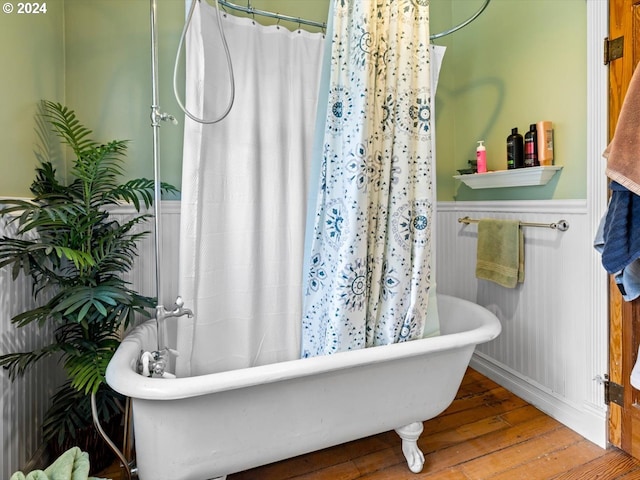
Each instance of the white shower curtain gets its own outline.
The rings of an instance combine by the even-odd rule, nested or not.
[[[415,339],[425,334],[429,300],[435,278],[432,266],[432,228],[434,217],[434,186],[435,166],[432,156],[432,96],[430,65],[428,0],[334,0],[330,89],[324,133],[322,157],[313,161],[322,161],[315,205],[315,222],[307,254],[301,354],[306,357]],[[426,334],[437,333],[436,324],[428,326]]]
[[[179,318],[176,372],[181,376],[217,372],[298,358],[300,349],[301,283],[308,175],[314,128],[323,45],[322,35],[257,25],[251,20],[228,16],[222,19],[233,63],[236,86],[235,104],[228,117],[218,124],[202,125],[186,118],[183,167],[179,289],[186,306],[194,310],[194,318]],[[226,62],[220,41],[214,7],[198,1],[187,39],[187,69],[186,92],[188,109],[199,117],[212,118],[222,112],[229,94]]]

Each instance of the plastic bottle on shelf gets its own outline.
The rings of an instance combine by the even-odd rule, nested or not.
[[[487,173],[486,152],[486,148],[484,145],[484,140],[477,142],[478,146],[476,150],[476,157],[477,173]]]
[[[531,124],[528,132],[524,136],[524,166],[528,167],[539,166],[537,150],[538,148],[537,141],[537,128],[536,124]]]
[[[550,121],[541,121],[537,123],[538,162],[542,166],[549,166],[554,164],[554,134],[553,123]]]
[[[520,168],[524,166],[524,143],[522,135],[518,133],[517,127],[515,127],[507,138],[507,168],[509,169]]]

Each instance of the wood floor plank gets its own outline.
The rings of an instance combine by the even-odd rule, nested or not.
[[[467,476],[459,470],[455,469],[450,469],[452,470],[447,470],[443,471],[433,474],[429,474],[422,478],[427,478],[430,480],[469,480]]]
[[[508,429],[512,426],[498,415],[493,417],[485,418],[475,422],[432,434],[428,432],[423,433],[419,442],[420,449],[425,453],[431,453],[481,436],[495,431]]]
[[[352,460],[359,470],[364,475],[379,471],[392,466],[401,465],[406,465],[406,461],[402,451],[400,438],[394,447],[363,456]]]
[[[390,480],[388,479],[397,480],[420,480],[422,477],[411,472],[408,468],[405,462],[393,466],[363,475],[359,480]]]
[[[479,376],[474,379],[474,381],[461,384],[456,396],[456,400],[462,398],[469,396],[476,395],[480,395],[486,392],[497,388],[501,388],[497,383],[487,377]]]
[[[434,473],[426,471],[416,474],[412,473],[407,467],[406,462],[405,464],[401,464],[385,469],[364,476],[357,480],[361,480],[440,480],[470,480],[458,469],[449,469]]]
[[[570,430],[558,428],[523,443],[519,443],[500,450],[500,455],[486,455],[465,463],[460,469],[472,480],[479,480],[492,478],[501,472],[508,472],[524,464],[528,464],[553,453],[564,450],[580,441],[582,437]],[[515,474],[512,479],[521,478]]]
[[[484,405],[494,405],[510,401],[512,402],[521,400],[501,387],[497,387],[487,390],[483,389],[481,391],[461,396],[454,401],[441,415],[443,417],[459,412],[475,408]]]
[[[634,470],[632,471],[627,473],[620,476],[616,477],[616,480],[640,480],[640,470]]]
[[[557,450],[540,456],[532,461],[529,461],[514,468],[495,475],[483,477],[483,480],[533,480],[548,479],[552,478],[560,473],[565,472],[583,463],[588,462],[603,455],[603,450],[586,440],[582,440],[563,449]],[[590,477],[584,477],[585,480]]]
[[[509,430],[494,432],[460,444],[437,451],[426,456],[426,465],[430,472],[435,472],[461,464],[502,450],[508,447],[526,442],[527,440],[560,428],[557,421],[543,415],[539,415],[531,420],[516,425]],[[501,452],[497,457],[502,458]]]
[[[513,427],[525,422],[544,417],[558,428],[559,428],[563,425],[559,422],[546,415],[538,409],[530,405],[526,404],[525,405],[500,415],[501,418]]]
[[[486,378],[486,377],[476,370],[469,367],[468,367],[463,378],[460,385],[464,386],[482,379]]]
[[[288,477],[292,480],[353,480],[361,478],[361,473],[353,463],[354,462],[347,462],[336,465],[317,471],[298,476]],[[262,480],[262,476],[254,476],[253,480]]]
[[[640,478],[640,462],[621,451],[616,449],[610,449],[602,456],[578,466],[570,470],[553,477],[553,480],[581,480],[588,479],[609,480],[618,480],[624,478]],[[635,477],[626,477],[631,474],[635,474]]]
[[[513,395],[505,394],[499,397],[495,397],[491,403],[482,403],[473,408],[463,410],[448,414],[443,414],[425,423],[425,434],[431,434],[452,429],[467,424],[475,422],[481,419],[491,417],[511,411],[527,404],[523,400]]]

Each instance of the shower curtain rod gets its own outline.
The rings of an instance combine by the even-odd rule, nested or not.
[[[218,0],[218,2],[221,6],[246,13],[252,15],[258,15],[270,18],[287,21],[294,23],[307,25],[316,27],[326,29],[326,23],[318,22],[297,17],[290,16],[272,12],[260,10],[253,7],[249,4],[246,6],[237,5],[226,0]]]
[[[323,23],[305,19],[257,9],[251,6],[249,2],[247,6],[241,6],[225,0],[217,0],[221,6],[252,15],[258,15],[270,18],[287,21],[301,25],[307,25],[317,27],[322,29],[326,29],[326,23]],[[477,18],[487,7],[491,0],[485,0],[479,10],[466,20],[455,26],[449,29],[439,33],[430,35],[430,40],[434,40],[453,33],[469,24]]]

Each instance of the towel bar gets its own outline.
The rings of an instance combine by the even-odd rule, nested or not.
[[[569,228],[569,223],[565,220],[562,219],[555,223],[544,223],[524,222],[520,222],[520,226],[533,227],[543,227],[547,228],[556,229],[560,231],[567,231]],[[477,219],[473,219],[467,216],[459,218],[457,222],[467,224],[473,223],[477,223],[481,220]]]

